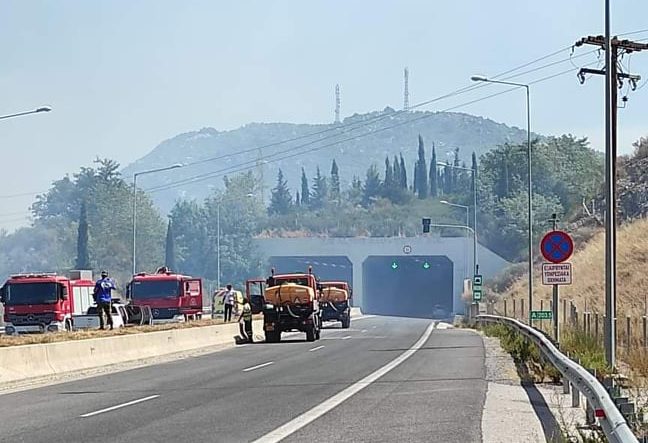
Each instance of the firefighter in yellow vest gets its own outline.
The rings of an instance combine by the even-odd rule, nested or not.
[[[239,317],[239,323],[242,323],[242,328],[244,335],[248,342],[253,343],[252,316],[252,310],[248,299],[244,297],[241,313]]]

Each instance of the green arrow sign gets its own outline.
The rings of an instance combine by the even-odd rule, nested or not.
[[[552,311],[548,310],[540,310],[538,311],[531,311],[531,320],[551,320],[552,318]]]
[[[424,270],[425,268],[426,270],[430,268],[430,264],[428,262],[424,262],[423,266]]]
[[[394,271],[395,270],[398,268],[398,264],[394,261],[395,262],[392,262],[391,267]]]
[[[473,301],[481,301],[482,297],[482,290],[480,289],[473,289]]]

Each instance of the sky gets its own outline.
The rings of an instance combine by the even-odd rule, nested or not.
[[[0,147],[3,157],[3,178],[0,191],[0,228],[12,229],[29,222],[25,217],[36,193],[47,190],[52,181],[74,172],[98,156],[115,159],[125,166],[151,151],[159,143],[178,134],[207,127],[228,131],[250,122],[322,123],[333,120],[335,83],[339,83],[342,91],[342,117],[390,107],[402,109],[403,67],[410,70],[410,104],[420,103],[469,85],[471,74],[494,75],[555,52],[561,52],[515,73],[556,62],[552,66],[511,79],[528,83],[575,67],[602,62],[590,48],[576,48],[570,61],[570,46],[583,36],[603,34],[603,0],[484,1],[374,0],[256,0],[174,0],[0,0],[0,116],[49,104],[53,112],[0,120]],[[531,131],[548,135],[569,133],[589,138],[594,148],[601,149],[604,132],[604,85],[602,77],[591,77],[581,86],[573,72],[531,85]],[[474,92],[423,106],[420,110],[453,110],[479,115],[517,127],[526,127],[524,91],[514,91],[469,105],[464,103],[507,89],[498,85],[486,85]],[[648,91],[641,82],[624,109],[619,110],[619,150],[630,153],[633,141],[648,134]],[[648,41],[648,3],[644,0],[612,0],[612,27],[615,34],[643,31],[626,37]],[[648,77],[648,51],[622,60],[631,72]]]

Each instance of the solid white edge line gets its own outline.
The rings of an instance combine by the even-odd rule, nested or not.
[[[268,362],[251,367],[247,368],[242,370],[242,372],[247,372],[258,369],[274,364],[274,363],[275,362],[271,361],[269,362]]]
[[[353,338],[349,335],[346,336],[341,338],[341,340],[347,340]]]
[[[322,345],[317,347],[316,347],[309,350],[309,352],[313,352],[323,348],[326,346]]]
[[[117,405],[103,409],[88,413],[79,416],[82,418],[85,418],[97,415],[103,413],[108,412],[125,407],[133,405],[160,397],[160,395],[153,395],[147,397],[135,400]]]
[[[398,366],[413,355],[416,351],[420,349],[429,338],[436,326],[436,322],[432,322],[416,343],[401,355],[372,373],[335,395],[290,421],[256,440],[252,443],[276,443],[291,435],[331,410],[343,402],[371,384]]]

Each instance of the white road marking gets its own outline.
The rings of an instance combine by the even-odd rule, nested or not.
[[[252,443],[276,443],[293,434],[339,405],[343,402],[371,384],[398,366],[413,355],[416,351],[420,349],[428,339],[432,333],[435,327],[434,321],[428,327],[424,333],[415,344],[402,354],[382,367],[330,398],[276,429],[256,440]]]
[[[271,362],[268,362],[251,367],[247,368],[242,370],[242,372],[247,372],[262,368],[271,365],[275,363],[273,361],[269,361]]]
[[[160,397],[160,395],[154,395],[135,400],[121,404],[110,407],[96,411],[80,415],[81,418],[85,418],[108,412],[125,407],[133,405],[150,400]]]
[[[350,318],[354,321],[357,320],[361,320],[365,319],[372,318],[376,317],[376,315],[361,315],[363,316],[356,317],[352,317]]]
[[[368,330],[365,329],[361,330],[361,333],[366,333],[367,331]]]
[[[351,338],[350,334],[349,336],[342,337],[341,340],[346,340]]]
[[[322,345],[317,347],[316,347],[309,350],[309,352],[314,352],[325,347],[326,346]]]

